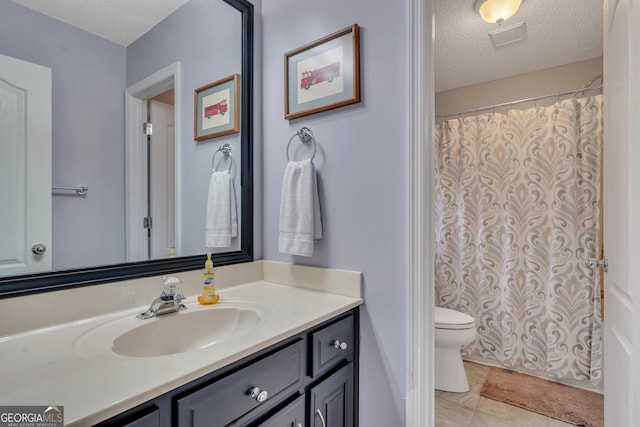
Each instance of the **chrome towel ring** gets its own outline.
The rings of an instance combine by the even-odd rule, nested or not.
[[[217,153],[221,152],[223,155],[225,159],[229,159],[230,160],[232,148],[231,148],[230,144],[226,143],[218,148],[214,153],[212,157],[212,170],[216,171],[215,170],[215,158]],[[232,171],[231,170],[232,164],[234,162],[230,161],[229,160],[229,165],[228,172]]]
[[[295,136],[299,136],[298,137],[302,143],[307,144],[311,142],[313,145],[313,152],[310,160],[314,159],[316,153],[317,145],[315,139],[311,130],[307,127],[303,127],[297,131],[294,135],[292,135],[288,142],[287,146],[286,151],[287,160],[290,161],[289,151],[290,145]]]

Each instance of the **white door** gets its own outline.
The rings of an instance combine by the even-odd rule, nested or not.
[[[5,276],[46,271],[51,270],[51,81],[51,69],[0,54],[0,183],[0,276]],[[41,254],[35,254],[32,250],[33,245],[42,245],[47,250]]]
[[[153,129],[150,147],[150,215],[152,219],[152,226],[150,236],[151,259],[163,258],[172,254],[175,247],[175,169],[174,154],[175,139],[174,116],[174,106],[151,99],[149,114]]]
[[[604,112],[604,250],[609,263],[609,269],[605,276],[605,370],[605,425],[613,427],[640,426],[640,336],[640,312],[636,305],[640,300],[640,82],[640,0],[605,0],[603,25],[604,35]]]

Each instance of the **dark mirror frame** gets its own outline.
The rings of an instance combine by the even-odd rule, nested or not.
[[[253,4],[245,0],[223,0],[241,13],[242,23],[241,103],[241,148],[242,152],[241,165],[241,223],[240,250],[212,255],[216,266],[253,261],[253,93],[254,15]],[[196,269],[202,267],[206,258],[205,254],[156,260],[126,263],[78,269],[54,271],[50,272],[0,278],[0,299],[30,294],[132,279]]]

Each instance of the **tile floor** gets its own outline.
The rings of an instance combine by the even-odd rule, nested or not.
[[[573,425],[513,406],[480,396],[480,390],[489,371],[490,367],[470,362],[464,362],[471,390],[466,393],[451,393],[435,390],[435,427],[551,427],[564,427]]]

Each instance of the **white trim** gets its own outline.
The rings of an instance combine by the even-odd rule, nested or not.
[[[140,226],[146,207],[143,198],[146,190],[146,175],[139,165],[143,164],[146,148],[142,131],[142,123],[146,121],[147,113],[147,99],[174,88],[175,158],[175,253],[180,255],[182,246],[181,233],[181,220],[179,207],[181,182],[180,177],[181,169],[180,142],[182,101],[182,92],[180,82],[180,62],[175,62],[130,86],[125,90],[125,135],[126,223],[126,261],[137,261],[146,259],[147,239],[144,229]]]
[[[433,0],[407,0],[407,77],[408,121],[407,125],[409,144],[408,154],[409,174],[409,236],[410,242],[409,265],[409,286],[407,298],[407,360],[406,383],[406,426],[411,427],[434,426],[434,382],[433,378],[434,340],[433,310],[434,302],[433,282],[434,284],[432,207],[433,157],[432,147],[434,116],[433,49]]]
[[[147,237],[141,225],[141,219],[146,213],[144,200],[146,175],[140,167],[143,163],[145,147],[143,141],[142,126],[135,126],[146,121],[146,102],[127,93],[125,93],[125,115],[126,119],[125,132],[125,195],[126,217],[125,228],[126,232],[125,261],[137,261],[146,259]]]

